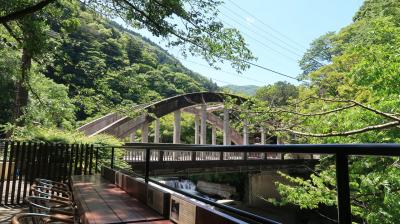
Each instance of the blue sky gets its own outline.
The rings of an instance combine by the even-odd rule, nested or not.
[[[301,73],[297,62],[303,54],[312,40],[330,31],[337,31],[351,22],[353,16],[357,10],[362,4],[363,0],[225,0],[225,4],[219,8],[221,13],[219,17],[227,27],[235,27],[241,31],[254,55],[259,59],[255,63],[291,76],[296,76]],[[148,32],[144,30],[135,30],[155,42],[159,44],[173,55],[177,57],[184,65],[192,70],[210,78],[221,86],[229,84],[242,85],[265,85],[280,81],[288,81],[294,84],[298,82],[258,68],[250,68],[241,74],[237,74],[228,64],[222,66],[220,70],[216,70],[207,65],[207,63],[199,57],[190,57],[183,59],[178,49],[174,49],[165,47],[165,43],[154,37]]]

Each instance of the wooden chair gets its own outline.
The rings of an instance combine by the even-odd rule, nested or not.
[[[13,224],[28,224],[33,223],[38,224],[59,223],[76,223],[71,219],[67,216],[63,215],[50,215],[46,214],[30,213],[21,213],[16,215],[15,215],[12,219],[10,223]]]
[[[71,190],[69,186],[70,185],[68,185],[64,183],[54,181],[46,179],[38,178],[37,177],[34,181],[36,185],[40,186],[44,186],[48,187],[55,188],[66,191],[70,191]]]
[[[34,195],[35,196],[48,198],[55,199],[63,201],[68,201],[72,202],[73,200],[72,192],[63,190],[56,188],[46,187],[44,186],[32,185],[30,191],[31,189],[32,195]]]
[[[73,218],[75,214],[75,207],[72,202],[64,201],[42,197],[32,196],[28,196],[25,200],[29,206],[29,211],[33,213],[54,214],[60,214],[70,216]]]

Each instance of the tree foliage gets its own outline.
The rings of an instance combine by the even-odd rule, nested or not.
[[[268,85],[257,90],[256,93],[255,97],[261,100],[266,101],[268,105],[272,107],[275,106],[282,106],[287,105],[288,101],[292,99],[296,99],[298,96],[298,90],[296,86],[287,82],[284,82],[280,81],[270,85]]]
[[[19,118],[25,120],[23,128],[34,128],[38,127],[57,128],[72,130],[84,120],[91,119],[120,108],[145,103],[183,93],[201,91],[217,91],[219,86],[204,77],[187,69],[177,60],[157,45],[135,33],[99,15],[87,8],[72,4],[67,7],[54,8],[54,16],[43,16],[42,44],[36,41],[35,48],[41,48],[39,52],[32,48],[35,52],[31,67],[28,72],[28,79],[21,79],[20,63],[24,45],[30,46],[31,42],[19,39],[20,31],[15,22],[8,23],[15,33],[15,37],[4,26],[0,28],[0,34],[2,39],[0,51],[5,56],[0,59],[2,87],[1,102],[4,112],[0,116],[0,122],[6,130],[17,130],[11,126],[12,122],[13,106],[15,102],[15,84],[19,79],[28,92],[28,96],[25,110],[26,114]],[[57,5],[50,5],[43,14]],[[39,32],[36,28],[32,28],[35,32]]]
[[[303,69],[303,78],[309,82],[298,87],[298,97],[290,98],[285,105],[262,106],[255,104],[246,109],[256,124],[269,124],[269,131],[282,137],[288,143],[400,143],[399,127],[400,123],[399,73],[400,67],[399,59],[400,39],[400,6],[398,1],[371,0],[364,3],[354,18],[354,22],[337,32],[322,36],[313,42],[300,63]],[[356,157],[350,157],[350,180],[352,213],[358,221],[365,223],[397,223],[400,217],[399,197],[400,181],[398,158]],[[276,204],[295,204],[301,208],[318,210],[320,206],[336,206],[336,181],[334,159],[330,157],[324,157],[308,179],[293,177],[281,173],[291,184],[277,183],[282,200],[269,199]],[[315,63],[324,60],[323,64]],[[261,120],[260,114],[265,115]]]

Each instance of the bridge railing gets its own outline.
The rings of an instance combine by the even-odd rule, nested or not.
[[[150,157],[150,161],[166,162],[167,161],[171,162],[194,161],[206,161],[229,160],[269,160],[273,159],[278,160],[284,160],[284,154],[280,153],[254,152],[218,152],[200,151],[196,152],[180,151],[167,151],[151,150]],[[124,151],[124,155],[123,159],[127,162],[146,162],[146,156],[145,149],[140,149],[130,146],[123,147]],[[293,158],[285,158],[288,159],[294,159]]]
[[[289,153],[310,155],[315,154],[319,155],[324,154],[328,154],[335,155],[338,218],[339,223],[351,223],[352,216],[351,213],[350,194],[349,181],[349,166],[348,162],[349,156],[393,156],[400,157],[400,144],[342,144],[308,145],[304,144],[290,145],[240,145],[228,146],[206,145],[163,144],[135,143],[131,143],[121,147],[131,156],[128,158],[145,162],[145,175],[144,177],[146,182],[158,182],[149,176],[150,172],[151,163],[157,161],[189,161],[199,159],[209,159],[211,156],[213,160],[218,154],[220,160],[231,159],[242,159],[244,160],[252,158],[259,159],[268,159],[268,153],[272,153],[276,155],[281,155]],[[111,167],[114,163],[113,156],[111,159]]]

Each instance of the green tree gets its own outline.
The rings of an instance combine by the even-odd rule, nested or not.
[[[299,86],[299,98],[290,100],[288,104],[280,107],[264,108],[266,114],[270,114],[273,119],[268,122],[274,126],[274,133],[285,136],[289,142],[294,142],[293,135],[296,134],[296,142],[305,143],[400,143],[399,127],[400,121],[399,113],[400,103],[398,86],[400,82],[398,73],[400,66],[399,60],[400,38],[399,8],[398,1],[373,0],[365,2],[357,14],[353,23],[347,26],[329,38],[335,52],[332,56],[330,63],[319,67],[315,70],[306,74],[305,78],[310,80],[310,84]],[[397,223],[400,217],[400,212],[398,204],[400,184],[397,158],[355,157],[350,157],[350,181],[352,214],[364,223]],[[330,206],[336,206],[336,186],[335,167],[333,157],[324,157],[308,179],[292,177],[282,173],[291,184],[277,183],[278,189],[282,197],[281,201],[269,200],[277,204],[294,204],[300,207],[317,211],[321,205]]]
[[[280,81],[270,85],[259,88],[256,92],[256,93],[255,97],[259,99],[268,102],[266,103],[272,107],[275,106],[283,106],[287,105],[288,101],[292,99],[296,99],[299,95],[298,91],[299,91],[296,86],[287,82]]]
[[[65,81],[71,82],[70,89],[70,95],[76,95],[87,94],[76,98],[90,100],[87,95],[97,99],[108,98],[103,96],[94,96],[93,92],[95,84],[101,84],[101,89],[108,97],[112,94],[103,81],[97,83],[96,79],[104,80],[108,72],[113,72],[135,62],[145,63],[155,68],[161,59],[164,62],[170,61],[170,57],[160,51],[155,51],[151,48],[137,49],[131,49],[143,45],[139,43],[127,42],[130,38],[117,31],[115,23],[100,21],[99,16],[93,17],[90,9],[96,10],[113,18],[117,15],[135,28],[145,28],[155,35],[162,37],[172,46],[180,46],[184,54],[200,55],[212,65],[225,61],[230,61],[232,66],[240,71],[249,67],[246,61],[255,59],[246,46],[243,38],[236,29],[224,28],[221,22],[216,20],[217,8],[223,2],[210,0],[200,1],[187,0],[173,1],[157,1],[145,2],[137,0],[115,1],[117,0],[101,1],[93,0],[81,2],[77,1],[67,1],[43,0],[38,2],[31,0],[20,0],[16,1],[5,1],[0,7],[0,22],[8,33],[20,42],[19,46],[22,50],[20,74],[15,83],[14,120],[21,116],[23,107],[27,105],[29,73],[33,59],[43,64],[41,60],[50,61],[47,55],[56,52],[54,65],[48,65],[48,72],[44,73],[57,82],[65,83]],[[80,13],[82,24],[79,28],[79,32],[74,32],[69,35],[65,35],[65,31],[70,32],[78,25],[75,16]],[[191,76],[197,76],[196,81],[208,82],[209,88],[217,89],[215,85],[191,72]],[[177,65],[175,72],[187,71],[181,65]],[[78,118],[83,118],[89,114],[80,110]],[[61,44],[62,52],[53,51],[57,45]],[[85,12],[80,12],[78,5],[84,10],[90,8]],[[77,50],[85,53],[76,54]],[[81,105],[82,110],[87,106]],[[94,112],[95,110],[85,110]]]
[[[303,71],[299,78],[303,79],[307,77],[308,74],[327,64],[331,63],[332,58],[335,54],[334,49],[332,37],[333,38],[335,34],[334,32],[328,32],[328,33],[318,38],[311,43],[309,49],[305,53],[299,62],[299,66]]]

